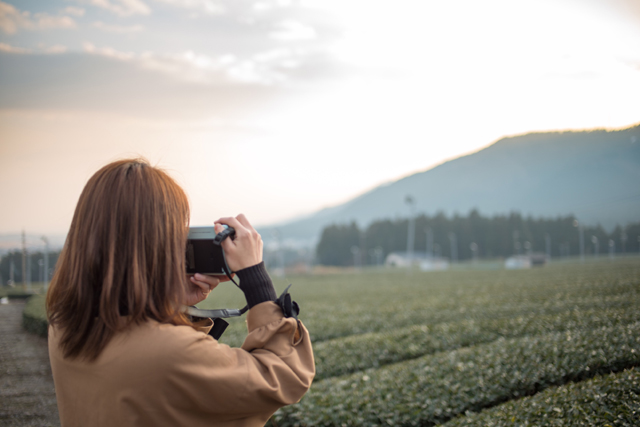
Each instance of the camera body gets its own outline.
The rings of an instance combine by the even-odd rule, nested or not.
[[[214,276],[222,275],[226,275],[225,270],[230,271],[226,261],[223,249],[220,243],[227,237],[234,238],[235,232],[230,226],[220,233],[216,233],[213,226],[205,226],[203,227],[190,227],[188,236],[186,252],[186,266],[187,274],[192,275],[197,273]]]

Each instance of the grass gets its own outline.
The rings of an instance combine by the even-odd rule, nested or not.
[[[45,295],[34,295],[29,298],[26,303],[23,312],[23,322],[22,322],[24,329],[32,333],[45,337],[47,336],[48,326],[45,304]]]

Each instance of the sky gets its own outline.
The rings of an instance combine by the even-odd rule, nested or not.
[[[640,123],[640,3],[636,0],[473,0],[451,1],[407,0],[289,0],[267,1],[225,0],[0,0],[0,202],[0,234],[7,239],[25,229],[30,237],[66,234],[79,195],[88,178],[103,165],[120,158],[142,156],[168,171],[185,189],[191,201],[192,225],[205,225],[222,216],[244,213],[256,226],[277,223],[341,203],[375,187],[486,147],[503,136],[538,131],[565,129],[620,128]]]

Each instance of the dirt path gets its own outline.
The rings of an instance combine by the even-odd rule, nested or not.
[[[49,426],[60,426],[54,387],[49,362],[46,338],[38,337],[23,330],[21,324],[24,302],[12,302],[6,305],[0,305],[0,426],[15,427],[36,426],[40,427]]]

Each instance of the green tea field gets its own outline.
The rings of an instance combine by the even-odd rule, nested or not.
[[[377,270],[275,279],[278,293],[292,282],[291,293],[301,306],[301,318],[313,337],[317,374],[312,388],[300,403],[279,410],[272,421],[273,426],[432,426],[537,426],[640,425],[640,258],[617,258],[614,262],[602,257],[599,261],[584,263],[555,263],[532,270],[417,272],[410,274],[402,270]],[[242,307],[243,295],[230,283],[221,284],[201,308]],[[232,324],[220,341],[234,346],[241,345],[246,330],[242,319],[231,319]]]

